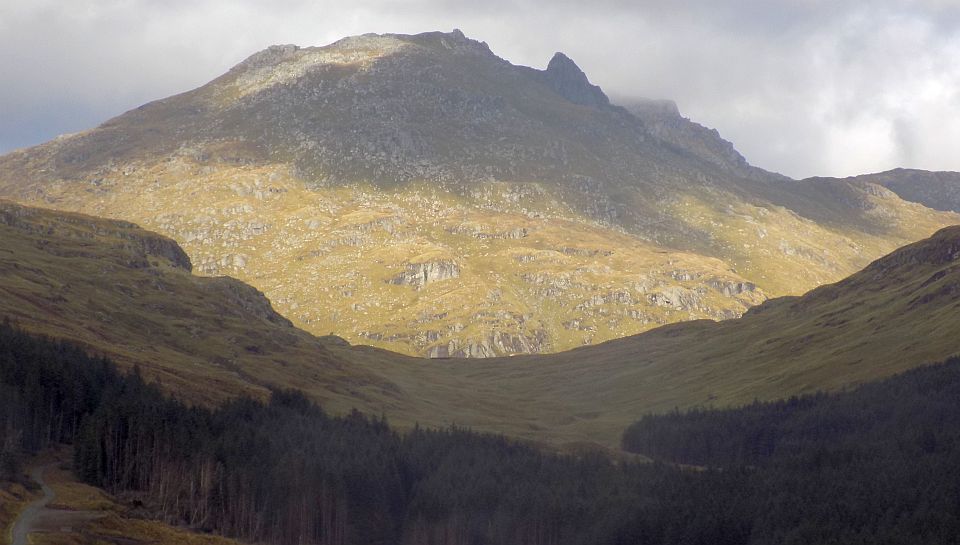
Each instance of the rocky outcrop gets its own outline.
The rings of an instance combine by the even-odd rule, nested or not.
[[[596,293],[591,296],[576,306],[576,310],[583,310],[607,304],[611,304],[627,306],[633,305],[635,302],[629,290],[617,290],[607,293]]]
[[[731,297],[745,293],[750,293],[755,292],[757,288],[756,285],[750,282],[732,282],[715,279],[707,280],[707,285],[710,287],[726,296]]]
[[[447,260],[440,260],[421,263],[413,263],[407,264],[406,268],[403,272],[389,280],[389,284],[402,285],[407,285],[419,288],[432,283],[459,277],[460,275],[460,267],[455,262]]]
[[[254,316],[272,323],[292,328],[292,323],[285,317],[276,312],[271,303],[263,293],[251,286],[229,277],[212,278],[205,286],[208,291],[223,301],[237,309],[242,309],[242,312],[248,316]]]
[[[242,270],[246,268],[248,261],[248,257],[243,254],[230,253],[217,258],[208,258],[201,260],[197,267],[198,272],[209,275],[215,275],[219,274],[224,270]]]
[[[470,236],[477,239],[488,239],[511,240],[521,239],[525,237],[529,234],[528,229],[524,228],[517,228],[502,230],[491,229],[485,226],[467,224],[463,224],[449,230],[450,233]]]
[[[184,250],[174,241],[166,237],[149,233],[149,236],[135,236],[131,238],[141,247],[144,254],[156,256],[160,257],[166,260],[176,267],[191,271],[192,267],[191,260]]]
[[[658,306],[680,310],[698,310],[702,305],[703,299],[702,295],[695,290],[681,287],[665,287],[655,293],[649,294],[648,298],[651,303]]]
[[[485,358],[514,354],[533,353],[540,353],[546,350],[548,338],[546,332],[539,329],[529,334],[518,334],[507,332],[493,332],[481,340],[469,340],[451,339],[448,343],[432,346],[427,351],[427,357],[436,358],[456,357]]]

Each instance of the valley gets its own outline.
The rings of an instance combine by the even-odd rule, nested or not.
[[[336,337],[316,337],[298,329],[275,312],[261,293],[232,279],[195,277],[184,264],[185,255],[172,241],[129,224],[5,204],[0,242],[0,312],[27,330],[76,341],[127,366],[139,365],[144,374],[180,398],[212,404],[246,392],[262,398],[271,387],[298,387],[337,415],[355,408],[371,414],[384,414],[398,427],[459,425],[566,448],[581,445],[616,448],[622,429],[641,413],[697,406],[728,406],[822,390],[838,390],[950,357],[960,350],[954,328],[960,303],[960,227],[954,227],[892,253],[839,283],[818,288],[803,296],[772,299],[737,318],[718,322],[703,320],[668,325],[649,332],[559,354],[473,360],[453,358],[429,359],[413,358],[371,347],[353,346]]]

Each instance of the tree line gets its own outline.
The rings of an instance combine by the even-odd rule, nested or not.
[[[647,448],[668,436],[666,421],[679,430],[708,412],[679,413],[641,420],[624,435],[625,446],[663,458],[663,463],[621,462],[601,454],[565,455],[550,453],[503,437],[457,429],[415,429],[398,434],[385,419],[354,413],[342,416],[329,415],[298,391],[275,391],[267,402],[240,398],[214,408],[191,407],[169,397],[135,371],[121,374],[111,362],[91,356],[73,345],[27,334],[6,323],[0,326],[0,468],[7,479],[18,475],[23,455],[59,442],[73,445],[75,471],[85,482],[138,499],[161,520],[259,543],[286,544],[575,544],[948,543],[956,541],[958,498],[945,482],[956,476],[956,454],[942,428],[932,426],[940,411],[905,405],[899,421],[917,430],[915,419],[926,421],[932,435],[919,450],[939,454],[915,459],[912,468],[870,463],[833,451],[809,451],[805,442],[773,440],[773,452],[794,452],[782,460],[777,453],[731,457],[724,449],[751,450],[732,441],[704,454],[677,456],[672,447]],[[883,517],[861,507],[877,491],[891,495]],[[843,396],[820,396],[793,402],[817,405]],[[926,372],[951,370],[960,385],[957,361]],[[682,469],[674,461],[702,462],[703,470]],[[714,410],[719,422],[739,413]],[[838,413],[857,404],[849,400],[836,405]],[[832,479],[821,495],[809,489]],[[894,487],[912,479],[918,482],[895,492]],[[904,432],[895,435],[907,443],[916,438]],[[710,427],[689,425],[694,436]],[[834,439],[858,427],[834,430]],[[797,508],[796,502],[820,502],[808,508]],[[759,404],[742,411],[763,412]],[[871,473],[879,468],[893,473],[885,475]]]

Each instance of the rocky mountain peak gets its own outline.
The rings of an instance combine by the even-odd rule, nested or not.
[[[473,39],[467,36],[459,29],[454,29],[450,32],[428,32],[411,36],[403,35],[388,35],[429,48],[436,48],[453,54],[486,55],[495,57],[486,42]]]
[[[609,106],[609,100],[599,86],[591,84],[586,75],[573,60],[561,52],[557,52],[550,61],[546,69],[543,73],[546,82],[555,92],[574,103],[589,106]]]
[[[546,70],[549,72],[567,72],[584,81],[587,81],[585,73],[578,67],[574,61],[562,52],[556,52],[549,62]]]
[[[724,169],[737,170],[748,166],[746,159],[735,149],[732,143],[722,138],[715,129],[710,129],[694,122],[682,115],[677,105],[673,100],[659,99],[643,99],[633,98],[626,101],[623,105],[630,113],[642,121],[647,131],[655,138],[662,142],[689,151],[700,158]]]

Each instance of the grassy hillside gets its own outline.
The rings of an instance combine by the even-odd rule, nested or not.
[[[192,401],[211,402],[244,393],[260,396],[266,393],[265,385],[311,384],[313,393],[337,407],[337,399],[345,402],[344,411],[374,395],[385,403],[396,396],[392,385],[361,369],[347,367],[329,352],[327,345],[343,341],[318,339],[291,326],[257,290],[228,277],[202,278],[191,275],[189,259],[173,241],[124,222],[102,220],[86,216],[27,208],[0,201],[0,314],[31,331],[78,342],[125,365],[139,364],[147,375],[161,382],[171,391]]]

